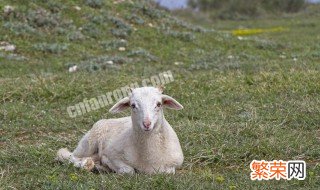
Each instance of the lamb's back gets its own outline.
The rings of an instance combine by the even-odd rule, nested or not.
[[[95,141],[99,143],[99,148],[100,150],[109,145],[115,139],[116,139],[132,127],[132,124],[131,117],[122,117],[124,118],[108,119],[104,119],[100,120],[94,124],[92,128],[89,132],[89,141],[93,142]]]

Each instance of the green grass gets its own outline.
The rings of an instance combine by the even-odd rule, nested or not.
[[[0,52],[0,189],[141,189],[145,188],[176,189],[318,189],[320,185],[320,142],[320,50],[319,39],[320,23],[318,15],[302,14],[283,18],[240,21],[222,21],[203,23],[206,28],[201,28],[175,18],[166,12],[155,9],[139,1],[133,4],[125,2],[116,5],[106,0],[100,8],[93,8],[80,1],[26,1],[13,1],[5,0],[0,2],[1,11],[8,4],[15,7],[15,12],[9,16],[1,15],[0,20],[0,40],[16,45],[16,52]],[[115,116],[108,113],[109,106],[72,119],[67,115],[66,107],[80,102],[84,99],[96,97],[108,92],[167,70],[171,70],[175,78],[174,82],[166,85],[166,93],[177,99],[186,108],[181,111],[166,110],[165,115],[179,136],[185,158],[183,166],[175,175],[145,175],[123,176],[115,174],[96,174],[77,169],[68,164],[59,164],[54,161],[56,152],[59,148],[66,147],[73,149],[83,134],[90,129],[93,123],[102,118],[118,117],[129,114],[129,111]],[[249,164],[253,159],[262,160],[288,160],[301,159],[307,162],[307,178],[303,181],[251,181]],[[230,32],[241,27],[254,28],[271,28],[281,26],[290,30],[277,33],[266,33],[245,37],[241,41]],[[126,40],[126,51],[119,51],[117,43],[122,38]],[[69,74],[68,67],[72,65],[78,65],[79,71]],[[105,63],[108,58],[119,61],[110,66]],[[139,54],[130,54],[141,49],[144,53]],[[74,9],[76,5],[81,7],[81,12]],[[36,11],[42,16],[34,16]],[[176,61],[184,64],[175,65]]]

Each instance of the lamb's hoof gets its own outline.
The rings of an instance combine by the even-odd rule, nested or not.
[[[94,169],[95,165],[94,160],[93,162],[92,158],[85,158],[87,159],[83,160],[81,165],[83,166],[81,167],[88,171],[92,171]]]
[[[134,174],[135,172],[135,170],[133,168],[129,167],[124,167],[120,168],[117,172],[117,173],[122,174]]]
[[[95,164],[94,169],[93,168],[92,172],[97,173],[109,173],[113,171],[109,168],[104,166],[103,166],[99,164]]]

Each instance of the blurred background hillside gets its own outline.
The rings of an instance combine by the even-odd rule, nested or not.
[[[280,14],[289,13],[296,13],[300,11],[305,11],[308,5],[312,5],[317,4],[320,2],[319,0],[226,0],[222,1],[218,0],[179,0],[175,1],[171,0],[155,0],[159,5],[166,8],[170,10],[180,10],[200,12],[204,12],[209,14],[212,19],[242,19],[257,18],[275,14],[279,16]]]

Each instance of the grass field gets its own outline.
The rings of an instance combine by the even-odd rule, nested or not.
[[[0,4],[1,12],[7,4],[13,6],[15,10],[0,14],[0,47],[4,47],[6,42],[16,47],[14,51],[0,50],[0,189],[178,189],[320,189],[320,32],[319,9],[311,13],[297,14],[284,17],[242,21],[226,21],[204,22],[197,26],[145,4],[141,1],[117,3],[110,1],[87,0],[83,1],[41,0],[20,1],[2,0]],[[143,79],[167,70],[172,70],[175,81],[166,86],[166,93],[177,99],[185,107],[182,111],[165,110],[165,115],[177,133],[185,156],[183,167],[174,175],[157,175],[151,176],[140,174],[131,176],[112,174],[96,174],[77,169],[70,164],[61,164],[54,161],[57,149],[64,147],[74,148],[81,137],[99,119],[128,115],[129,111],[118,115],[107,113],[110,106],[73,118],[68,117],[67,107],[87,99],[99,96],[134,82],[140,83]],[[307,164],[307,177],[304,181],[292,180],[251,181],[249,163],[253,160],[305,160]],[[286,30],[242,36],[231,35],[233,30],[241,28],[262,29],[266,30],[281,27]],[[77,65],[77,72],[68,72],[68,67]]]

